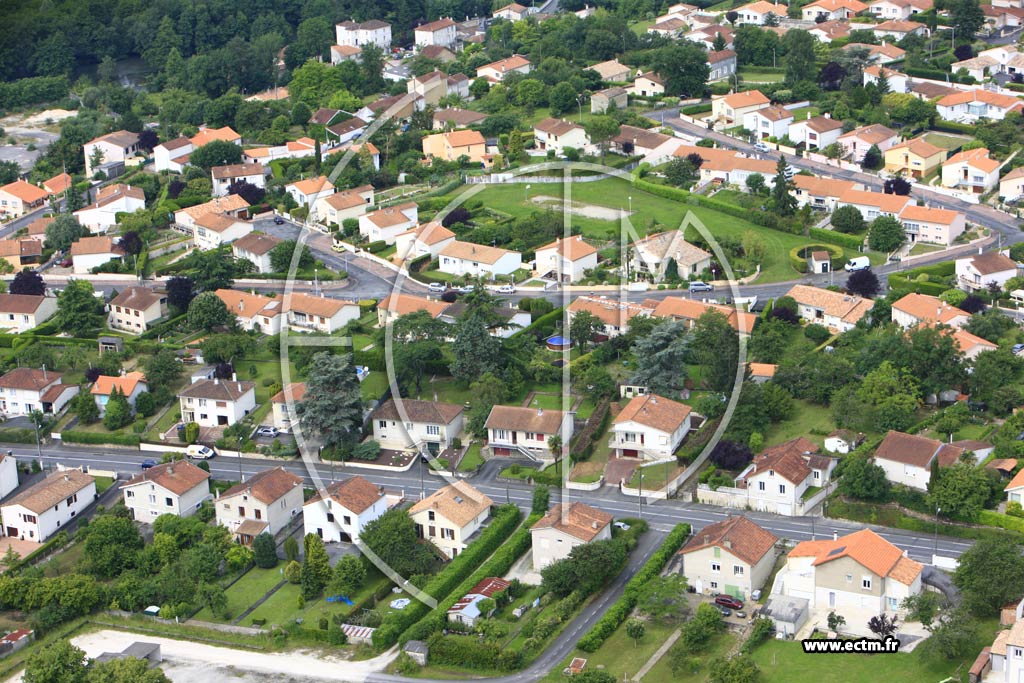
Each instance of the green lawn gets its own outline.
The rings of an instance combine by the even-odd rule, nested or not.
[[[800,236],[761,227],[740,219],[701,207],[686,205],[636,189],[626,179],[610,178],[596,182],[574,184],[572,188],[572,199],[577,205],[583,204],[619,210],[628,210],[631,196],[633,213],[629,220],[637,234],[645,236],[653,223],[653,233],[679,227],[686,216],[691,213],[705,225],[712,235],[741,238],[744,233],[752,231],[763,237],[767,247],[767,253],[758,282],[763,283],[790,280],[798,275],[789,262],[788,252],[794,247],[806,245],[817,241]],[[557,204],[539,204],[525,197],[525,187],[517,184],[488,185],[472,197],[482,200],[485,205],[503,212],[520,216],[558,206]],[[585,236],[598,240],[617,240],[620,228],[617,220],[608,220],[572,215],[571,224],[580,228]],[[529,191],[530,197],[545,196],[561,199],[562,186],[558,184],[534,185]],[[693,229],[687,231],[687,237],[692,239],[697,232]]]
[[[942,250],[944,247],[937,245],[918,243],[911,248],[910,255],[919,255]]]
[[[577,417],[584,419],[588,419],[593,413],[597,406],[591,398],[586,397],[577,409]]]
[[[931,144],[944,149],[949,150],[957,149],[970,140],[970,137],[960,137],[933,132],[929,132],[924,135],[924,139]]]
[[[304,607],[299,608],[298,604],[302,586],[295,584],[286,584],[242,621],[241,625],[250,626],[253,619],[267,619],[267,625],[274,624],[282,625],[293,622],[297,618],[303,619],[310,627],[315,628],[314,622],[321,616],[336,614],[348,615],[354,608],[367,599],[387,580],[375,567],[368,570],[366,584],[353,596],[349,596],[354,603],[351,607],[343,603],[329,603],[323,598],[306,602]],[[385,601],[394,599],[389,595]],[[409,597],[404,595],[395,597]]]
[[[690,657],[695,668],[691,670],[681,671],[677,674],[672,671],[670,658],[668,654],[656,663],[643,679],[643,683],[704,683],[708,676],[708,663],[716,659],[722,658],[735,646],[736,637],[731,631],[716,636],[712,639],[704,652]],[[793,681],[805,679],[792,678]]]
[[[530,407],[535,407],[548,410],[563,410],[563,397],[559,395],[536,393],[530,401]],[[570,408],[574,403],[577,400],[575,396],[569,396],[567,400]]]
[[[590,654],[576,649],[566,658],[562,664],[552,670],[544,680],[553,682],[563,680],[562,671],[570,662],[573,657],[582,657],[587,659],[587,670],[596,670],[600,667],[620,680],[634,676],[671,634],[675,627],[647,622],[645,635],[636,643],[626,635],[624,624],[619,627],[596,652]]]
[[[228,602],[228,619],[222,619],[213,615],[207,607],[202,610],[194,618],[203,621],[229,623],[235,619],[276,585],[283,579],[282,571],[284,564],[283,562],[273,569],[252,568],[227,590],[226,595]]]
[[[646,34],[648,28],[654,25],[655,21],[652,19],[637,22],[630,25],[629,28],[638,36],[642,36]]]
[[[460,462],[457,470],[463,472],[468,472],[473,470],[484,462],[481,453],[481,445],[478,443],[472,443],[469,447],[465,455]]]
[[[784,74],[781,70],[777,71],[769,69],[746,68],[738,70],[739,75],[742,80],[749,83],[770,83],[781,82],[784,78]]]
[[[775,445],[799,437],[804,437],[815,443],[822,444],[826,435],[835,428],[831,409],[802,400],[796,400],[792,419],[779,423],[774,423],[766,430],[764,444],[768,446]]]
[[[794,681],[812,681],[816,683],[867,683],[881,680],[902,681],[939,681],[956,676],[953,680],[966,680],[965,673],[982,648],[991,644],[998,625],[996,620],[985,620],[974,645],[966,648],[963,656],[953,660],[927,657],[918,649],[911,653],[878,655],[858,654],[827,655],[805,654],[799,642],[771,640],[759,646],[751,655],[761,670],[761,683],[790,683]]]
[[[98,494],[102,494],[112,486],[114,482],[113,478],[109,477],[95,477],[95,482]]]
[[[639,488],[641,483],[641,474],[644,476],[642,481],[644,490],[658,490],[664,488],[669,479],[679,474],[681,468],[672,466],[672,462],[665,464],[653,465],[646,467],[638,467],[634,472],[628,486],[634,488]]]
[[[382,396],[388,385],[388,379],[386,371],[371,371],[369,375],[360,383],[360,388],[363,400],[373,400],[378,399]]]

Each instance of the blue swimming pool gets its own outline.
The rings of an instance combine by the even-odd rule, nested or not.
[[[563,350],[569,348],[571,345],[571,341],[560,335],[554,335],[545,340],[548,348],[552,350]]]

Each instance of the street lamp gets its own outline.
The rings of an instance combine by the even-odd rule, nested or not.
[[[238,438],[238,459],[239,479],[239,483],[243,482],[242,465],[242,453],[241,449],[243,437],[240,435]]]
[[[941,507],[937,506],[935,516],[935,532],[934,536],[933,559],[933,564],[937,553],[937,539],[939,524],[939,515],[941,511]]]
[[[642,505],[643,499],[642,484],[644,475],[641,471],[639,474],[639,485],[638,508],[638,519],[642,520]]]
[[[526,184],[524,190],[524,202],[528,202],[528,192],[530,188],[531,190],[531,184]]]
[[[632,214],[632,197],[630,196],[628,196],[629,208],[629,213]]]

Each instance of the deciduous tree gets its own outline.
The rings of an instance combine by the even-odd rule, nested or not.
[[[872,222],[868,236],[869,247],[873,250],[888,253],[896,250],[906,242],[906,234],[902,223],[895,217],[884,215],[878,217]]]
[[[94,288],[90,282],[83,280],[70,280],[58,298],[58,307],[54,319],[60,329],[74,336],[82,336],[103,326],[106,317],[102,300],[96,297]]]
[[[26,268],[16,274],[10,286],[10,294],[39,296],[45,294],[46,286],[42,276],[38,272]]]
[[[72,214],[60,214],[46,227],[44,244],[46,248],[66,252],[70,249],[70,245],[89,232],[80,224]]]
[[[188,324],[191,329],[197,331],[201,330],[232,329],[236,326],[235,316],[227,307],[223,300],[213,292],[208,291],[200,294],[193,299],[188,307]]]

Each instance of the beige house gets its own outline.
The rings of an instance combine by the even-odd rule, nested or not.
[[[590,110],[592,114],[602,114],[607,113],[610,108],[617,110],[624,110],[628,105],[628,92],[625,88],[618,86],[614,86],[591,94]]]
[[[1024,194],[1024,167],[1019,167],[1012,170],[1004,176],[999,182],[999,195],[1005,201],[1015,201],[1020,199]]]
[[[900,212],[899,217],[903,225],[907,238],[911,242],[926,242],[950,246],[966,229],[966,216],[962,213],[953,210],[909,204]]]
[[[836,331],[843,332],[853,328],[860,319],[869,312],[873,306],[873,301],[858,296],[805,285],[795,285],[786,293],[796,301],[800,317],[809,323],[817,323]]]
[[[631,399],[613,421],[610,444],[619,457],[636,457],[651,460],[664,460],[672,458],[691,428],[691,407],[649,392]]]
[[[9,263],[16,272],[24,267],[33,264],[38,264],[41,259],[44,241],[33,237],[11,238],[0,240],[0,259]]]
[[[463,430],[463,406],[453,404],[404,398],[397,400],[390,398],[374,410],[370,417],[373,430],[373,438],[384,448],[398,450],[413,448],[425,448],[436,454],[450,447],[453,439],[458,438]]]
[[[532,555],[533,567],[535,571],[539,571],[553,563],[568,557],[573,548],[595,541],[609,540],[612,536],[611,529],[613,515],[580,502],[557,504],[531,527]]]
[[[742,600],[749,600],[753,591],[762,589],[770,576],[775,562],[775,545],[780,539],[744,516],[730,516],[724,520],[705,527],[694,534],[677,554],[683,559],[680,571],[698,594],[726,594]]]
[[[153,323],[167,315],[167,298],[166,293],[155,291],[146,287],[134,286],[125,289],[107,305],[108,317],[107,323],[110,328],[134,334],[141,334],[149,329]]]
[[[93,268],[103,265],[112,260],[123,258],[124,252],[111,237],[103,236],[95,236],[91,237],[83,237],[72,244],[69,252],[72,259],[72,269],[75,274],[90,274]]]
[[[238,218],[243,216],[250,205],[240,195],[229,195],[222,197],[217,197],[208,202],[179,210],[174,213],[174,219],[176,224],[189,230],[195,230],[195,219],[207,213],[222,214]]]
[[[315,332],[330,334],[340,329],[351,321],[360,318],[360,309],[357,303],[334,299],[329,299],[323,296],[314,296],[297,292],[284,295],[284,309],[287,315],[287,323],[294,330],[300,332]]]
[[[214,249],[224,244],[228,244],[248,234],[253,231],[253,224],[226,214],[214,213],[204,213],[193,220],[193,237],[196,248],[203,250]]]
[[[493,500],[464,481],[460,480],[442,488],[413,505],[408,511],[415,524],[417,536],[428,540],[436,546],[451,560],[467,547],[469,538],[478,530],[489,517]]]
[[[83,147],[83,152],[85,163],[85,174],[91,179],[99,168],[107,164],[125,163],[139,152],[139,138],[138,134],[123,130],[118,130],[88,141]]]
[[[563,446],[567,446],[573,432],[573,424],[572,413],[564,413],[558,410],[546,410],[540,408],[494,405],[491,410],[485,425],[488,431],[488,443],[494,455],[509,455],[516,454],[525,455],[532,459],[557,459],[561,453],[552,453],[549,446],[551,437],[557,436],[562,439]]]
[[[298,416],[293,414],[293,408],[296,403],[301,402],[305,394],[306,384],[302,382],[292,382],[271,398],[273,422],[273,426],[283,432],[291,432],[293,427],[298,421]]]
[[[226,427],[234,424],[256,409],[255,383],[230,380],[208,379],[200,379],[178,393],[183,423],[195,422],[202,427]]]
[[[805,541],[796,545],[787,557],[786,565],[777,576],[774,584],[784,596],[807,599],[811,607],[836,610],[855,609],[875,614],[882,612],[897,612],[903,599],[921,592],[922,565],[908,557],[905,553],[870,529],[864,529],[845,536],[826,540]]]
[[[661,282],[665,277],[669,261],[675,261],[678,276],[683,279],[698,275],[711,266],[712,254],[686,241],[682,230],[675,230],[650,235],[632,244],[630,267],[633,274],[649,277],[656,282]]]
[[[652,71],[638,75],[633,82],[630,92],[635,96],[644,97],[657,97],[665,94],[665,90],[664,79],[657,73]]]
[[[403,293],[390,294],[380,301],[377,306],[378,327],[383,327],[403,316],[421,311],[425,312],[433,319],[438,319],[452,304],[440,300]]]
[[[187,460],[178,460],[156,466],[142,471],[121,487],[125,506],[131,511],[132,519],[149,525],[162,514],[171,514],[181,517],[192,516],[201,506],[202,502],[210,497],[209,480],[211,475]]]
[[[598,73],[602,81],[622,83],[628,82],[632,73],[632,68],[622,64],[616,59],[606,61],[596,64],[588,68]]]
[[[50,318],[57,310],[57,298],[37,295],[0,294],[0,328],[10,333],[19,333],[33,329]]]
[[[512,73],[528,74],[532,70],[532,65],[530,61],[521,55],[513,55],[509,57],[477,68],[475,76],[484,78],[493,83],[502,81],[507,74]]]
[[[729,127],[742,124],[746,115],[767,107],[771,104],[770,99],[758,90],[750,90],[715,98],[712,102],[712,119],[719,121]]]
[[[974,193],[985,193],[994,188],[999,181],[1000,161],[990,158],[988,148],[977,148],[960,152],[947,159],[942,165],[942,183],[945,187],[962,189]]]
[[[885,170],[891,173],[902,173],[915,178],[922,178],[938,168],[946,158],[946,150],[933,145],[922,138],[915,138],[893,146],[884,152]]]
[[[48,196],[47,191],[20,179],[0,187],[0,218],[16,218],[43,206]]]
[[[422,148],[425,156],[438,158],[448,161],[454,161],[464,156],[474,163],[483,163],[486,150],[486,143],[484,137],[479,131],[471,130],[462,130],[425,136],[422,140]]]
[[[304,496],[302,479],[279,466],[274,468],[261,471],[228,489],[215,500],[216,523],[229,529],[237,542],[248,547],[259,533],[269,533],[272,537],[286,528],[294,517],[302,513]]]
[[[555,279],[561,282],[576,282],[584,278],[586,272],[596,268],[598,263],[598,250],[583,240],[582,234],[566,239],[558,238],[552,243],[536,248],[535,253],[535,265],[534,270],[539,276]]]

